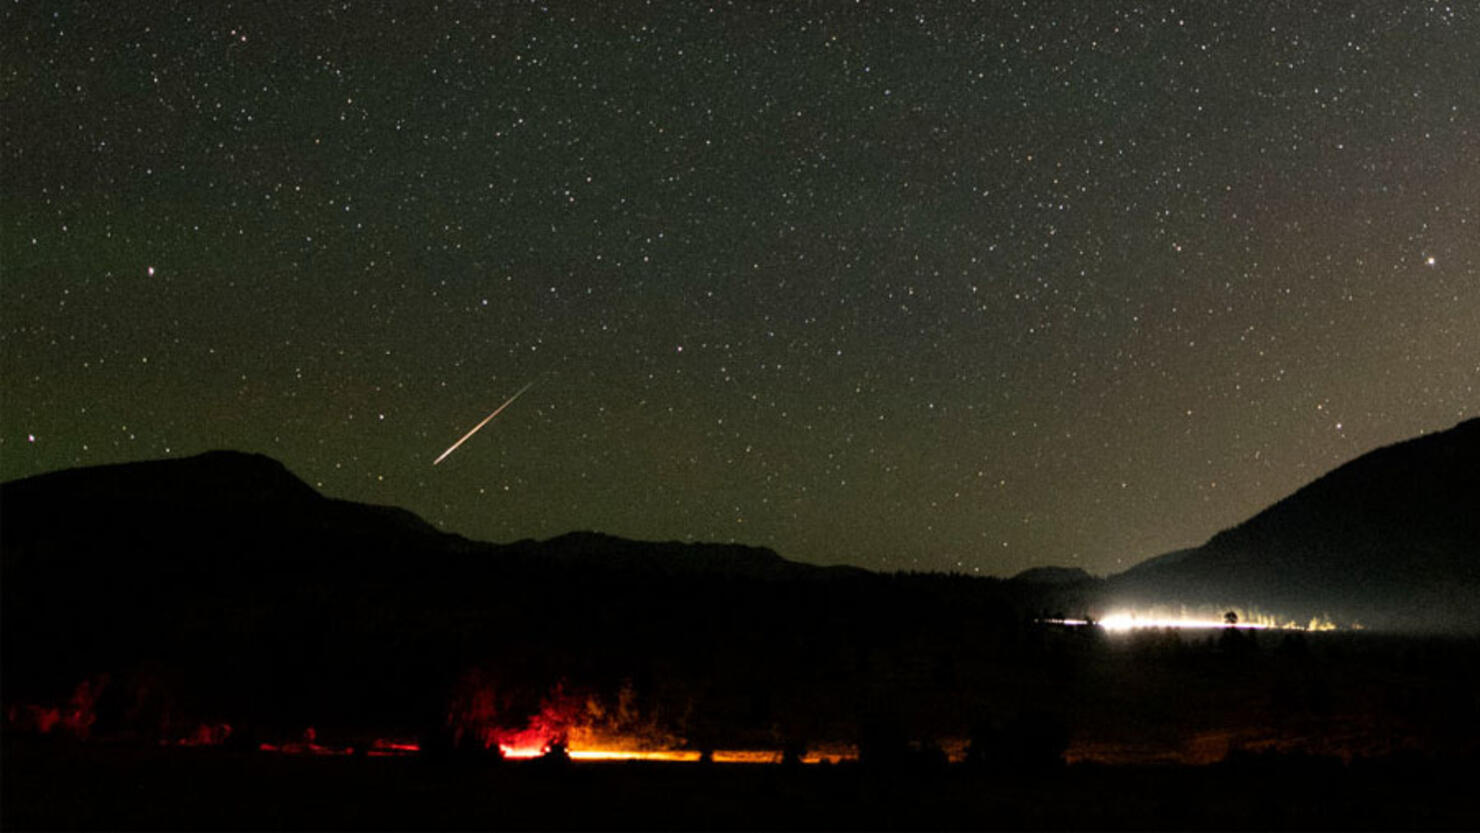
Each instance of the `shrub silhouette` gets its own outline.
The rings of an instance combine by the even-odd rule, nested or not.
[[[868,767],[897,768],[909,763],[910,747],[902,723],[895,714],[874,714],[865,719],[860,726],[858,741],[859,762]]]
[[[966,760],[969,765],[1001,771],[1007,770],[1045,772],[1062,767],[1068,746],[1068,733],[1061,721],[1049,713],[1041,711],[1028,711],[1001,727],[989,721],[978,725],[971,735]]]

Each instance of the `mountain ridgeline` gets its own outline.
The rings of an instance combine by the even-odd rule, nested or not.
[[[63,701],[82,679],[110,672],[116,691],[172,691],[177,713],[228,715],[236,724],[261,727],[439,725],[458,677],[478,668],[496,678],[512,712],[534,710],[551,687],[567,684],[609,693],[635,685],[649,711],[702,715],[720,728],[688,726],[694,736],[724,732],[734,744],[771,742],[784,698],[786,720],[807,722],[806,736],[835,736],[845,731],[828,723],[854,717],[838,703],[867,696],[859,676],[905,663],[944,663],[960,630],[1006,640],[1024,632],[1029,613],[999,579],[887,574],[790,562],[768,549],[728,544],[638,542],[589,532],[502,544],[477,542],[439,531],[407,511],[325,498],[268,457],[216,451],[190,458],[61,471],[0,485],[3,627],[0,682],[7,702]]]
[[[1237,607],[1303,623],[1316,618],[1386,630],[1480,632],[1480,419],[1471,419],[1452,428],[1374,450],[1335,469],[1239,525],[1219,533],[1202,546],[1153,558],[1109,579],[1101,591],[1106,607],[1184,606],[1202,608]]]
[[[610,693],[626,687],[642,693],[640,706],[693,738],[762,747],[782,737],[839,738],[881,715],[908,715],[918,733],[960,731],[981,715],[1040,709],[1055,695],[1066,714],[1083,705],[1051,684],[1003,689],[984,680],[1051,675],[1055,645],[1032,620],[1043,611],[1100,614],[1120,608],[1239,608],[1299,622],[1314,618],[1406,631],[1480,630],[1480,422],[1371,451],[1199,547],[1164,555],[1105,580],[1072,569],[1038,568],[1011,580],[935,574],[885,574],[792,562],[767,549],[735,545],[637,542],[589,532],[493,545],[440,531],[405,510],[325,498],[271,458],[234,452],[64,471],[0,484],[0,672],[5,702],[63,702],[82,680],[102,672],[128,676],[116,714],[138,714],[146,692],[173,691],[166,713],[227,715],[246,727],[324,726],[328,714],[344,728],[373,725],[442,726],[450,693],[471,668],[495,675],[512,712],[537,710],[542,695],[565,683]]]

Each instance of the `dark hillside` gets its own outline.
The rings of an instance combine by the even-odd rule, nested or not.
[[[220,452],[192,458],[61,472],[0,485],[4,515],[3,682],[6,701],[58,701],[92,674],[168,679],[179,710],[224,715],[259,726],[436,724],[457,679],[471,668],[493,669],[503,688],[527,707],[561,681],[610,691],[630,683],[645,693],[648,708],[683,715],[702,710],[716,726],[702,731],[773,736],[790,723],[809,734],[846,732],[858,713],[915,690],[957,663],[960,647],[1012,637],[1025,616],[994,579],[893,575],[791,562],[768,550],[736,545],[637,542],[589,532],[499,546],[440,532],[406,511],[327,499],[266,457]],[[861,679],[883,675],[884,682],[866,687]]]
[[[1409,630],[1480,630],[1480,427],[1480,420],[1470,420],[1450,429],[1372,451],[1328,473],[1240,525],[1220,533],[1202,547],[1149,560],[1110,580],[1110,604],[1229,605],[1260,609],[1299,621],[1327,615],[1343,623]]]

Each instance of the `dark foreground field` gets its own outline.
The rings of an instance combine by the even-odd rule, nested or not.
[[[1008,829],[1474,829],[1480,826],[1480,806],[1470,768],[1425,760],[1342,763],[1307,759],[1253,759],[1202,767],[1071,767],[1043,774],[990,773],[961,766],[923,771],[884,771],[853,765],[803,766],[593,763],[551,767],[532,762],[484,767],[453,766],[416,759],[312,758],[204,749],[150,749],[22,743],[11,737],[5,745],[3,827],[12,829],[465,829],[841,828],[856,829],[987,828]]]

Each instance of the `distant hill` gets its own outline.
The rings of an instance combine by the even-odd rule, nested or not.
[[[1202,546],[1150,559],[1109,580],[1106,590],[1106,606],[1223,606],[1259,610],[1298,621],[1327,616],[1339,623],[1403,630],[1480,630],[1480,419],[1472,419],[1447,430],[1374,450],[1335,469],[1239,525],[1219,533]]]
[[[312,547],[316,554],[355,552],[358,560],[428,547],[463,549],[469,541],[441,532],[404,509],[358,504],[325,498],[270,457],[217,450],[188,458],[150,461],[67,470],[0,484],[0,509],[7,520],[0,532],[0,553],[6,570],[54,569],[57,557],[87,562],[92,569],[105,569],[115,559],[124,570],[168,562],[173,569],[234,572],[243,568],[266,567],[281,560],[301,562],[302,551]]]
[[[1010,581],[1031,584],[1060,585],[1067,585],[1093,581],[1093,576],[1081,568],[1076,568],[1053,566],[1042,566],[1027,569],[1013,576]]]
[[[180,712],[220,714],[252,726],[321,726],[328,716],[349,725],[407,721],[440,726],[453,681],[470,668],[492,669],[511,708],[531,707],[558,682],[615,689],[628,681],[680,713],[701,701],[735,731],[773,732],[770,698],[816,678],[845,692],[885,656],[921,663],[921,643],[949,646],[962,630],[981,634],[1023,619],[997,580],[939,576],[887,576],[852,567],[825,567],[789,561],[771,550],[741,545],[635,541],[589,532],[502,544],[478,542],[438,530],[408,511],[325,498],[269,457],[214,451],[190,458],[75,469],[0,484],[0,686],[7,702],[64,700],[79,681],[103,672],[127,678],[126,692],[169,690]],[[833,721],[837,695],[828,687],[817,694]]]
[[[730,544],[633,541],[599,533],[574,532],[545,541],[524,540],[505,545],[477,542],[439,530],[405,509],[326,498],[267,456],[216,450],[192,457],[66,470],[0,484],[0,509],[5,515],[0,548],[6,570],[56,569],[59,559],[71,559],[96,571],[114,560],[130,576],[166,565],[170,570],[231,575],[247,573],[276,582],[280,568],[311,572],[354,565],[356,582],[379,573],[396,576],[412,564],[422,569],[449,558],[498,559],[512,566],[536,560],[542,567],[645,574],[704,575],[758,578],[793,578],[811,573],[849,571],[855,568],[826,568],[789,561],[769,549]]]
[[[628,575],[696,576],[780,580],[867,572],[862,569],[844,566],[822,567],[787,560],[768,548],[731,544],[635,541],[601,533],[581,531],[568,533],[545,541],[523,540],[501,547],[503,553],[537,558],[546,563],[567,568],[621,572]]]

